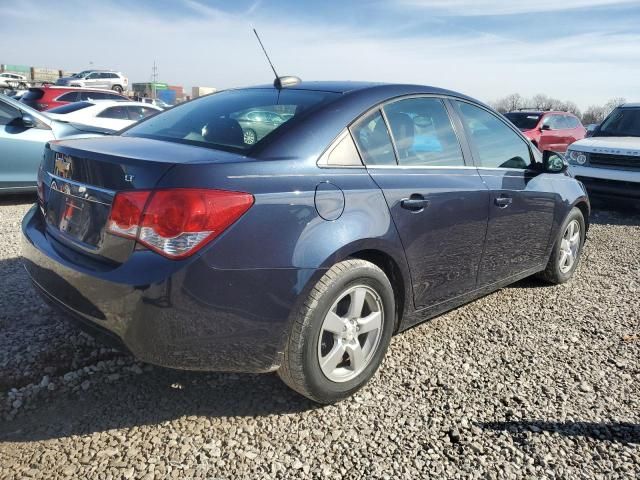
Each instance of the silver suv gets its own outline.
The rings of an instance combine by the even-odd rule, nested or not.
[[[56,85],[61,86],[83,87],[92,88],[107,89],[122,93],[128,87],[128,79],[121,72],[98,70],[86,70],[68,77],[62,77],[56,81]]]

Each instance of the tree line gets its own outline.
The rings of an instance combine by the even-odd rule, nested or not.
[[[537,94],[530,98],[524,97],[517,93],[513,93],[497,100],[491,103],[491,106],[499,112],[504,113],[520,109],[553,110],[563,111],[572,113],[582,120],[583,125],[599,123],[616,107],[626,102],[626,99],[621,97],[612,98],[603,105],[590,105],[583,113],[573,101],[564,101],[542,94]]]

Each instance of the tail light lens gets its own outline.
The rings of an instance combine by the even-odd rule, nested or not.
[[[249,193],[218,190],[196,189],[170,189],[121,192],[115,195],[106,230],[114,234],[133,239],[153,250],[169,258],[178,259],[190,256],[219,235],[242,216],[253,204],[255,198]]]

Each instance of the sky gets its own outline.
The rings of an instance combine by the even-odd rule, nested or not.
[[[576,102],[582,109],[616,96],[640,102],[640,0],[364,0],[360,1],[250,0],[217,1],[213,0],[102,0],[98,2],[82,0],[0,0],[0,62],[77,71],[89,68],[109,68],[124,72],[132,82],[150,81],[155,60],[160,81],[185,87],[189,93],[193,85],[227,88],[272,82],[273,76],[250,28],[256,27],[280,75],[296,75],[305,80],[360,80],[431,85],[459,91],[487,102],[514,92],[528,97],[538,93]]]

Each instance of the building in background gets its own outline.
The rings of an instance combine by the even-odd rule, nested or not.
[[[208,87],[192,87],[192,98],[196,99],[195,98],[213,93],[214,93],[218,90],[216,88]]]

